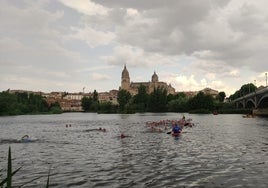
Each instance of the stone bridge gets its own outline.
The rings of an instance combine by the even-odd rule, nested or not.
[[[254,114],[259,115],[268,115],[268,88],[267,86],[263,88],[256,90],[256,91],[243,96],[232,101],[233,102],[236,104],[236,108],[245,108],[252,109]]]

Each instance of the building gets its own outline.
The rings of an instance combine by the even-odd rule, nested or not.
[[[152,93],[155,88],[162,88],[166,89],[168,94],[175,94],[175,88],[172,87],[170,83],[168,86],[168,84],[164,82],[160,82],[158,79],[158,75],[154,72],[154,73],[152,76],[151,81],[147,82],[131,82],[130,79],[129,73],[125,65],[121,76],[121,86],[119,89],[119,90],[123,89],[128,91],[132,95],[136,95],[138,92],[138,88],[142,85],[146,87],[148,93]]]
[[[216,98],[217,97],[219,92],[210,88],[205,88],[199,92],[202,92],[206,95],[210,95],[214,98]]]
[[[117,98],[118,94],[118,90],[111,90],[108,92],[104,92],[98,93],[98,99],[100,103],[109,102],[111,102],[113,104],[118,104]]]

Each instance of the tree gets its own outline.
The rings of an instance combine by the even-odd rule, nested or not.
[[[14,94],[10,94],[7,92],[1,92],[0,95],[0,115],[12,115],[14,112],[16,108],[17,110],[17,100],[15,95]],[[14,116],[16,114],[15,112]]]
[[[93,96],[93,101],[97,102],[98,100],[98,92],[95,90],[94,89]]]
[[[94,89],[93,95],[92,102],[90,106],[90,111],[95,112],[97,112],[99,108],[99,107],[98,92],[95,90]]]
[[[81,101],[81,104],[84,111],[89,112],[90,111],[90,107],[92,103],[93,99],[90,97],[83,97]]]
[[[241,88],[229,97],[231,99],[229,100],[234,100],[238,98],[248,94],[252,92],[256,91],[257,87],[254,84],[250,83],[249,84],[245,84],[241,86]]]
[[[186,108],[188,107],[187,104],[188,101],[186,97],[180,97],[180,98],[169,101],[167,105],[168,109],[168,111],[173,112],[185,112],[189,109]]]
[[[188,104],[190,108],[190,110],[204,109],[205,110],[213,110],[214,106],[214,100],[212,96],[210,95],[206,95],[202,92],[199,92],[197,95],[190,99],[189,98]]]
[[[220,102],[223,102],[226,96],[225,92],[221,91],[223,92],[219,92],[217,98]]]
[[[62,110],[60,106],[59,102],[54,102],[56,103],[52,103],[49,108],[50,113],[55,114],[63,113],[62,112]]]
[[[159,88],[154,88],[153,92],[149,95],[149,100],[148,105],[149,111],[154,112],[162,112],[166,111],[167,101],[167,90],[161,87],[157,87]]]
[[[126,106],[129,102],[131,98],[131,94],[126,90],[122,89],[118,92],[117,102],[118,100],[119,106],[119,111],[122,112],[127,109],[125,108]]]
[[[34,114],[42,112],[48,112],[49,110],[47,102],[43,99],[41,95],[37,95],[33,93],[29,94],[27,92],[21,93],[17,93],[13,94],[6,92],[1,92],[0,95],[0,115],[10,115],[29,114],[34,113]]]
[[[133,98],[133,105],[135,109],[136,110],[140,112],[145,112],[147,107],[148,99],[149,95],[147,93],[146,87],[144,85],[140,85],[138,88],[138,92]]]
[[[117,105],[112,104],[109,100],[108,102],[103,102],[99,104],[99,108],[98,113],[116,113],[117,111]]]

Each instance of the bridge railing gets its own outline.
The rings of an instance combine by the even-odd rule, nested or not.
[[[263,93],[268,92],[268,87],[267,86],[259,90],[257,90],[255,91],[245,95],[236,99],[235,99],[232,101],[230,102],[235,102],[240,101],[246,98],[249,98],[258,94],[262,94]]]

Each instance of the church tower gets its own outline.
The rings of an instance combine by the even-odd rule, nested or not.
[[[126,66],[125,64],[123,71],[122,70],[121,83],[121,89],[127,90],[128,92],[130,84],[130,80],[129,73],[126,67]]]
[[[158,76],[155,72],[154,70],[154,74],[152,76],[152,80],[150,80],[154,83],[157,83],[158,81]]]

